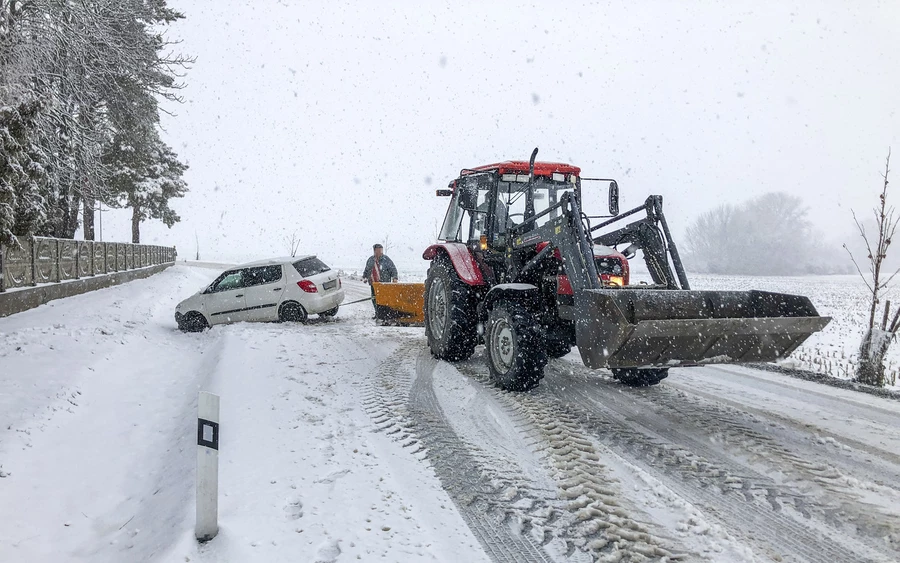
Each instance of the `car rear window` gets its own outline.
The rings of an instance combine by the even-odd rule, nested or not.
[[[330,269],[328,266],[316,257],[312,257],[295,262],[293,265],[300,275],[304,277],[308,277],[317,274],[329,271]]]

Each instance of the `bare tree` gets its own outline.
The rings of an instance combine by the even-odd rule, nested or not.
[[[300,241],[295,230],[291,235],[289,239],[285,236],[285,241],[288,245],[290,250],[290,255],[292,258],[296,256],[297,251],[299,247]]]
[[[780,276],[815,273],[835,273],[834,260],[820,260],[826,253],[808,218],[808,209],[801,198],[782,192],[769,192],[735,205],[723,204],[700,214],[687,228],[685,261],[693,271],[702,273]]]
[[[860,346],[859,361],[856,378],[859,382],[880,387],[884,386],[884,357],[892,340],[900,326],[900,307],[889,325],[890,301],[886,301],[883,315],[880,326],[876,326],[876,315],[880,299],[885,296],[890,283],[900,270],[884,278],[882,267],[898,225],[900,218],[895,216],[895,207],[887,205],[887,197],[889,166],[891,153],[889,148],[886,163],[882,191],[879,197],[879,205],[873,209],[877,230],[877,240],[871,241],[864,227],[853,212],[854,221],[865,244],[869,266],[868,275],[864,274],[846,244],[844,246],[871,294],[871,302],[868,327]]]

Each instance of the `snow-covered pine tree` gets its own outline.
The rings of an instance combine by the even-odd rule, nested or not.
[[[155,122],[151,117],[141,121],[124,120],[121,127],[111,138],[104,151],[103,161],[109,173],[108,192],[104,200],[112,207],[132,208],[132,242],[140,243],[140,223],[148,219],[158,219],[170,227],[181,219],[169,205],[169,199],[182,197],[188,189],[182,177],[187,166],[179,161],[176,154],[159,137]]]
[[[179,71],[191,60],[172,51],[170,43],[163,36],[165,26],[183,16],[167,7],[165,0],[120,0],[116,2],[72,2],[65,0],[32,0],[25,2],[0,0],[0,107],[15,107],[38,99],[40,109],[31,124],[29,135],[47,178],[38,194],[20,194],[10,187],[0,196],[14,215],[12,200],[28,203],[26,210],[43,209],[42,214],[24,213],[20,229],[7,226],[6,229],[71,238],[79,225],[79,205],[84,201],[85,234],[91,239],[94,201],[102,196],[108,173],[101,161],[108,139],[122,127],[111,118],[111,108],[116,107],[120,115],[128,112],[136,90],[154,99],[177,100]],[[159,122],[154,107],[153,124]]]
[[[0,242],[9,244],[13,235],[26,236],[32,233],[36,226],[46,219],[46,203],[42,195],[46,184],[46,174],[40,158],[40,152],[33,139],[35,121],[39,112],[40,105],[33,101],[11,106],[0,106]]]

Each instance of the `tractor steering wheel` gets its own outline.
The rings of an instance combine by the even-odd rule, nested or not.
[[[512,217],[519,216],[524,220],[524,213],[513,213],[507,215],[506,220],[506,225],[507,229],[511,228],[516,226],[520,222],[512,221]]]

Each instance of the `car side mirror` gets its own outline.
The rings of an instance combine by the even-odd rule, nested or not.
[[[619,215],[619,189],[616,181],[612,180],[609,185],[609,211],[610,215],[615,216]]]

